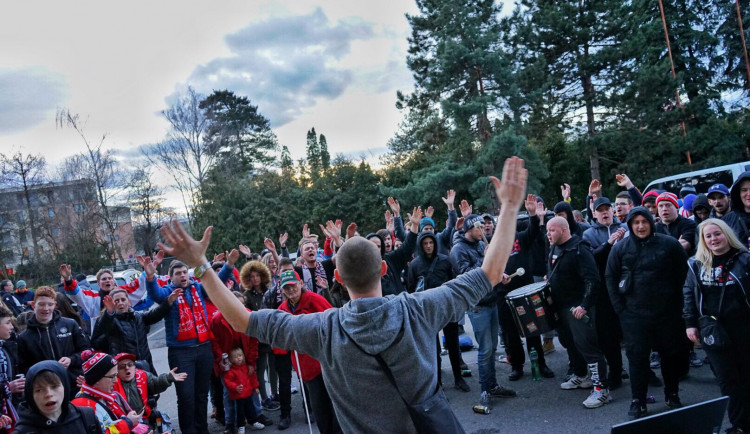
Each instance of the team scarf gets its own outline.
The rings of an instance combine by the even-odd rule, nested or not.
[[[146,420],[151,415],[151,409],[148,403],[148,397],[147,384],[148,378],[146,372],[136,368],[134,379],[130,381],[135,381],[136,387],[144,407],[144,412],[143,416]],[[122,395],[127,400],[128,398],[122,380],[118,380],[114,385],[114,391]]]
[[[12,394],[10,390],[10,361],[6,354],[4,349],[0,346],[0,410],[2,414],[10,417],[11,423],[1,428],[4,428],[10,432],[19,419],[15,409],[12,403]]]
[[[131,409],[124,397],[119,393],[115,392],[111,394],[96,389],[85,383],[81,386],[81,391],[79,395],[97,402],[103,406],[107,411],[112,419],[115,420],[127,415],[131,410]]]
[[[207,323],[203,304],[194,285],[190,285],[190,289],[192,296],[192,307],[188,304],[184,295],[180,295],[177,299],[178,310],[179,314],[179,324],[177,337],[177,341],[185,341],[197,338],[200,343],[210,340],[210,335]]]
[[[328,289],[328,279],[324,268],[321,261],[316,261],[315,273],[314,280],[309,269],[306,265],[303,268],[303,278],[305,286],[310,291],[320,294],[324,289]]]

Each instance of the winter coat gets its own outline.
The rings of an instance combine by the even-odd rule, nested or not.
[[[580,306],[588,311],[594,306],[597,300],[599,289],[599,274],[589,245],[579,237],[575,235],[560,246],[552,246],[548,260],[548,281],[557,310]]]
[[[301,315],[325,311],[332,308],[330,304],[321,296],[309,291],[303,290],[298,303],[295,307],[291,306],[288,300],[284,301],[278,309],[295,315]],[[305,382],[312,380],[319,376],[321,372],[321,367],[319,362],[308,354],[298,353],[299,366],[297,362],[297,357],[292,356],[292,363],[295,369]]]
[[[33,366],[27,371],[26,382],[27,386],[24,391],[25,400],[18,409],[19,421],[14,430],[14,434],[69,434],[73,433],[92,434],[102,434],[102,428],[93,411],[89,408],[79,408],[70,403],[71,399],[71,388],[65,368],[55,361],[44,361]],[[40,412],[33,398],[33,384],[36,377],[41,371],[51,371],[60,378],[64,388],[64,398],[62,406],[62,413],[56,422],[48,419]]]
[[[485,243],[482,241],[470,241],[463,234],[455,239],[450,258],[454,275],[459,276],[472,270],[481,267],[484,259]],[[484,296],[477,304],[477,306],[483,306],[487,307],[496,305],[499,296],[497,291],[493,289],[493,291],[487,292]]]
[[[613,308],[624,322],[627,318],[653,322],[673,319],[680,316],[683,304],[682,290],[687,272],[687,255],[679,242],[671,236],[655,233],[654,218],[645,207],[635,207],[629,212],[627,222],[631,235],[615,245],[612,249],[607,262],[606,277],[607,288]],[[651,227],[651,233],[642,240],[633,234],[632,223],[635,217],[640,215],[647,219]],[[629,271],[632,283],[623,295],[620,290],[621,279],[626,276]]]
[[[555,214],[562,212],[566,212],[566,219],[569,225],[571,235],[575,235],[582,236],[584,231],[588,229],[591,226],[585,223],[580,223],[576,221],[573,215],[573,209],[569,202],[561,201],[556,204],[553,209]]]
[[[225,372],[223,377],[224,383],[228,392],[230,400],[236,400],[249,398],[252,394],[260,386],[256,374],[250,375],[248,371],[248,365],[244,364],[240,365],[236,365],[232,364],[229,371]],[[243,390],[240,392],[236,391],[239,385],[243,385]]]
[[[213,337],[211,341],[212,351],[214,358],[214,374],[220,378],[225,372],[222,363],[222,356],[224,353],[229,354],[232,349],[236,347],[242,348],[245,356],[246,363],[250,364],[255,368],[258,357],[258,348],[259,344],[257,339],[234,330],[221,313],[217,313],[210,321],[210,326]]]
[[[381,238],[381,255],[387,266],[387,274],[381,277],[381,285],[383,295],[399,294],[405,290],[404,286],[401,280],[401,273],[407,267],[408,263],[411,259],[416,247],[417,235],[413,232],[407,232],[403,243],[399,248],[387,253],[385,251],[385,243]],[[365,237],[368,239],[379,235],[373,234],[369,234]]]
[[[120,313],[116,312],[110,313],[105,312],[97,319],[92,335],[92,343],[95,349],[114,355],[121,353],[129,353],[135,355],[137,359],[147,361],[154,374],[155,372],[148,342],[148,327],[162,320],[169,313],[171,306],[165,301],[157,305],[152,306],[148,311],[135,311],[131,308],[126,312]]]
[[[438,253],[436,237],[433,233],[424,231],[419,234],[417,241],[416,257],[411,262],[409,266],[407,278],[407,291],[413,293],[416,289],[419,278],[424,276],[424,290],[437,287],[450,280],[454,277],[450,259],[447,255]],[[427,238],[432,238],[436,246],[431,257],[427,257],[422,247],[422,241]]]
[[[18,335],[18,352],[20,363],[20,372],[26,372],[33,365],[41,361],[48,360],[58,361],[61,357],[69,357],[71,362],[67,370],[68,376],[74,382],[77,376],[83,374],[81,352],[91,347],[90,341],[76,321],[61,316],[59,311],[55,310],[51,321],[46,324],[40,324],[34,315],[29,319],[26,330]]]
[[[167,390],[174,382],[174,378],[171,372],[161,374],[157,376],[141,369],[137,369],[134,378],[127,383],[118,378],[114,386],[114,390],[125,398],[132,410],[138,413],[144,410],[143,418],[147,421],[153,409],[148,405],[148,397],[154,395],[159,394]]]
[[[532,250],[540,229],[540,221],[538,216],[530,216],[528,226],[523,231],[516,231],[514,243],[505,269],[505,273],[510,275],[517,271],[520,267],[526,271],[523,276],[514,277],[508,285],[500,284],[496,288],[501,296],[503,296],[513,290],[524,286],[533,283],[532,260]]]
[[[662,221],[656,223],[656,232],[671,236],[677,240],[681,237],[692,244],[690,250],[686,251],[688,256],[692,256],[695,252],[696,248],[695,240],[696,240],[697,225],[695,221],[678,215],[676,220],[671,223],[672,224],[667,225]]]
[[[743,245],[747,245],[750,234],[750,213],[745,212],[745,208],[740,196],[740,186],[743,180],[750,179],[750,171],[746,171],[739,175],[737,179],[732,186],[730,191],[731,211],[722,218],[734,231]]]
[[[7,308],[12,312],[13,316],[17,317],[21,312],[25,311],[28,306],[21,304],[17,297],[15,297],[13,293],[2,291],[0,297]]]

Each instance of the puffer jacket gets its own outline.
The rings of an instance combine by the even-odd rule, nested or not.
[[[71,363],[67,370],[68,377],[74,381],[77,376],[83,374],[81,352],[91,347],[90,341],[76,321],[61,316],[60,312],[56,310],[49,324],[40,324],[33,315],[28,323],[26,330],[19,334],[18,341],[19,368],[21,372],[25,372],[35,363],[46,360],[52,360],[56,361],[63,357],[70,357]]]
[[[687,272],[687,256],[680,243],[671,236],[655,233],[655,219],[645,207],[634,207],[628,214],[627,222],[631,235],[615,245],[612,249],[607,262],[606,277],[607,288],[613,308],[624,322],[628,319],[655,322],[677,318],[681,315],[683,304],[682,290]],[[642,240],[633,234],[632,227],[633,219],[638,216],[643,216],[649,221],[651,233]],[[625,294],[620,293],[619,287],[621,278],[630,272],[632,284]]]
[[[750,237],[750,213],[745,212],[745,208],[740,196],[740,186],[743,181],[750,179],[750,171],[746,171],[739,175],[737,179],[732,186],[730,191],[731,211],[722,218],[734,231],[742,244],[747,246],[748,240]]]

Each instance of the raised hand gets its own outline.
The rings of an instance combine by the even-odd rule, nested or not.
[[[183,289],[181,288],[176,288],[176,289],[172,291],[167,299],[168,304],[171,305],[183,294]]]
[[[164,252],[160,250],[153,255],[153,257],[152,261],[155,267],[157,267],[160,265],[164,258]]]
[[[461,216],[463,217],[459,217],[456,222],[455,229],[457,231],[461,230],[463,228],[463,224],[465,219],[465,217]]]
[[[224,253],[217,253],[219,254],[215,254],[213,258],[212,263],[219,262],[224,262],[226,257],[226,254]]]
[[[326,222],[326,228],[325,226],[326,231],[333,240],[339,240],[341,235],[341,221],[339,220],[335,223],[330,220]]]
[[[289,236],[288,233],[285,232],[285,233],[279,235],[279,244],[282,249],[286,247],[286,244]]]
[[[309,238],[310,234],[309,226],[306,222],[303,226],[302,231],[302,237],[305,238]]]
[[[616,174],[615,177],[616,177],[617,185],[624,188],[629,189],[633,187],[634,185],[626,174]]]
[[[245,245],[239,245],[238,248],[241,253],[247,258],[249,258],[251,255],[251,251],[249,247]]]
[[[387,202],[389,206],[393,212],[394,216],[397,217],[400,215],[400,206],[399,202],[392,197],[388,197]]]
[[[146,278],[150,281],[156,273],[156,264],[150,257],[146,256],[140,256],[140,255],[136,258],[139,264],[143,269],[146,274]],[[163,252],[162,257],[163,259]]]
[[[571,193],[571,188],[569,184],[565,183],[561,186],[561,194],[564,201],[570,201]]]
[[[72,276],[71,267],[69,264],[62,264],[59,266],[59,270],[60,274],[64,281],[70,281]]]
[[[597,194],[601,191],[601,184],[599,180],[597,179],[593,179],[590,184],[589,189],[588,191],[590,196]]]
[[[391,233],[395,233],[395,220],[390,211],[386,211],[385,213],[386,229],[388,231]]]
[[[347,239],[351,238],[355,236],[358,228],[357,224],[354,221],[347,226],[346,231],[346,237]]]
[[[274,252],[276,251],[276,247],[275,244],[272,239],[268,238],[265,238],[264,241],[264,247],[270,251],[268,252]]]
[[[505,209],[518,210],[524,198],[528,173],[523,164],[523,160],[517,157],[512,157],[505,161],[501,181],[494,177],[490,177],[496,190],[496,194]]]
[[[463,217],[467,217],[468,215],[472,214],[473,210],[473,206],[469,204],[466,200],[462,200],[459,204],[459,208]]]
[[[234,266],[240,255],[239,251],[236,249],[232,249],[232,251],[227,254],[225,251],[225,256],[227,259],[227,264],[226,264],[229,268],[234,267]]]
[[[454,209],[455,194],[455,190],[449,189],[446,193],[446,197],[441,197],[442,200],[448,208],[450,210]]]
[[[525,207],[530,217],[531,216],[535,216],[537,212],[537,199],[535,195],[533,194],[528,194],[525,201]]]
[[[165,250],[165,253],[176,258],[192,267],[199,266],[207,262],[205,254],[210,241],[211,236],[212,226],[209,226],[204,232],[202,239],[199,241],[194,240],[184,229],[176,219],[165,224],[159,229],[165,242],[158,242],[159,249]]]
[[[434,212],[434,208],[432,206],[428,206],[424,213],[424,216],[431,219]]]
[[[111,296],[107,295],[106,295],[101,300],[107,312],[107,313],[112,314],[115,310],[115,304]]]
[[[326,238],[331,238],[331,234],[330,233],[327,229],[325,225],[319,224],[319,226],[321,230]]]
[[[541,217],[545,215],[547,210],[546,209],[543,202],[539,201],[537,201],[536,208],[536,215]]]
[[[410,221],[413,228],[415,227],[417,228],[419,227],[419,223],[421,219],[423,216],[423,212],[421,208],[422,207],[414,207],[412,212],[409,216],[409,221]]]

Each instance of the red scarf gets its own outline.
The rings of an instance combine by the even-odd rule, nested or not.
[[[139,395],[144,407],[144,413],[143,418],[147,420],[151,413],[151,409],[148,403],[147,378],[147,374],[143,371],[139,369],[136,369],[135,377],[136,385]],[[121,380],[119,380],[114,385],[114,391],[115,391],[127,399],[128,398]]]
[[[81,386],[81,394],[93,400],[104,406],[110,414],[114,416],[113,419],[117,419],[127,415],[131,410],[124,397],[116,392],[109,394],[94,388],[85,383]]]
[[[179,324],[177,337],[177,341],[183,341],[195,339],[197,338],[200,343],[210,340],[210,335],[205,316],[203,304],[194,285],[191,285],[190,289],[192,296],[192,307],[188,304],[184,295],[178,296],[177,301],[179,316]]]

